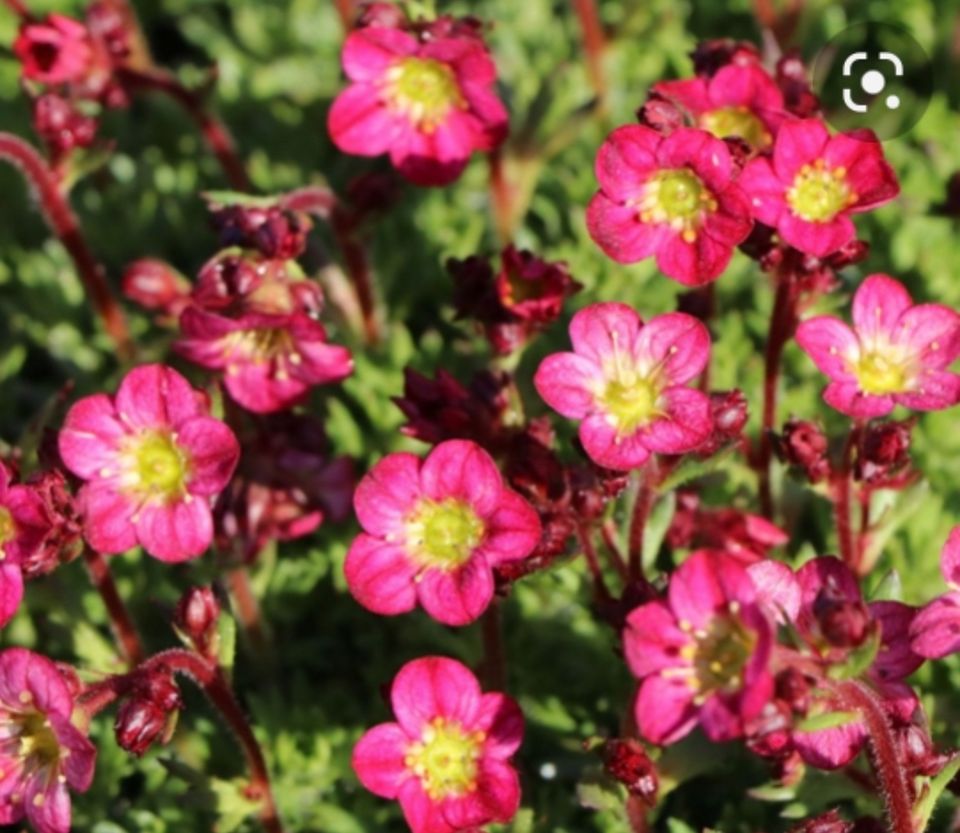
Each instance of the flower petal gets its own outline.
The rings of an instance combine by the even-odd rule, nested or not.
[[[878,396],[866,393],[860,390],[858,383],[854,382],[832,382],[825,390],[823,396],[824,401],[842,413],[857,419],[869,419],[885,415],[892,411],[895,403],[894,397],[888,395]]]
[[[486,529],[483,541],[477,552],[491,567],[500,563],[527,558],[540,541],[542,530],[539,516],[532,506],[523,498],[511,490],[505,489],[501,492],[495,512],[485,520]]]
[[[427,613],[441,623],[453,626],[461,626],[473,622],[485,611],[493,597],[494,585],[492,570],[484,558],[475,554],[462,566],[454,570],[429,568],[422,573],[416,586],[419,602]]]
[[[788,185],[792,184],[801,167],[823,157],[829,138],[827,129],[820,119],[811,118],[785,122],[779,130],[773,153],[773,167],[778,178]]]
[[[401,546],[361,533],[354,540],[348,552],[344,566],[345,576],[349,590],[357,602],[368,610],[381,615],[396,615],[413,610],[416,605],[415,577],[418,569]]]
[[[419,779],[414,778],[407,781],[401,786],[398,797],[405,819],[411,829],[412,833],[456,833],[456,828],[449,824],[443,816],[441,804],[430,799],[424,791]]]
[[[632,673],[641,679],[664,669],[689,664],[680,658],[681,649],[692,644],[691,636],[678,627],[676,618],[667,605],[661,601],[653,601],[642,605],[631,612],[627,618],[623,646],[626,659]]]
[[[893,339],[894,343],[908,347],[914,360],[920,363],[924,368],[938,370],[946,369],[960,354],[960,316],[950,308],[937,304],[921,304],[904,311],[900,319]]]
[[[848,367],[858,361],[860,356],[860,343],[855,333],[843,322],[836,318],[828,316],[818,316],[803,321],[797,328],[795,338],[800,347],[810,356],[820,371],[833,380],[848,382],[855,382],[855,377]]]
[[[206,415],[199,392],[195,390],[183,376],[171,368],[157,364],[138,366],[124,377],[115,396],[115,404],[118,415],[123,422],[135,428],[179,427],[185,421],[195,417]]]
[[[623,471],[639,468],[646,462],[650,455],[650,451],[645,444],[645,433],[638,431],[631,435],[621,437],[615,427],[611,425],[606,416],[602,414],[591,414],[580,424],[578,435],[588,456],[597,464],[605,467]]]
[[[651,224],[642,222],[635,206],[612,201],[604,192],[598,192],[591,200],[587,207],[586,218],[587,229],[591,237],[610,259],[623,264],[634,263],[654,255],[668,233],[668,226]]]
[[[595,164],[595,174],[603,191],[612,201],[621,202],[637,197],[642,191],[651,174],[659,167],[656,157],[657,149],[663,140],[662,136],[652,129],[639,125],[627,125],[615,129],[599,147]]]
[[[468,728],[482,730],[486,735],[483,748],[483,755],[499,759],[507,759],[516,752],[522,741],[524,730],[524,718],[519,706],[512,698],[501,693],[487,693],[482,695],[480,705],[474,723]]]
[[[135,507],[129,498],[119,493],[110,484],[100,484],[95,481],[84,485],[78,494],[78,506],[84,519],[84,538],[97,551],[104,554],[115,554],[125,552],[137,545],[136,531],[131,519]]]
[[[657,402],[665,415],[655,419],[641,430],[642,444],[652,452],[667,454],[681,454],[697,448],[710,436],[712,425],[710,402],[709,397],[701,391],[684,387],[671,387],[664,391]]]
[[[709,332],[702,322],[688,314],[677,312],[655,316],[642,326],[635,344],[634,352],[638,362],[650,367],[659,366],[664,378],[672,385],[682,385],[700,375],[709,361],[711,341]]]
[[[190,475],[188,487],[191,494],[205,496],[215,495],[224,489],[231,477],[239,460],[240,446],[233,432],[225,423],[210,417],[200,417],[187,422],[177,431],[177,443],[188,452],[190,463]]]
[[[394,679],[391,690],[391,704],[398,723],[410,737],[419,738],[427,725],[437,717],[455,720],[463,726],[473,726],[481,704],[481,691],[478,681],[466,666],[455,660],[439,656],[430,656],[412,660],[402,667]]]
[[[103,468],[109,468],[115,463],[118,444],[129,431],[119,420],[112,400],[106,394],[97,394],[80,400],[70,408],[58,437],[59,453],[65,465],[77,476],[86,479],[97,477]]]
[[[342,64],[347,77],[353,81],[368,81],[373,82],[379,80],[390,67],[400,57],[412,55],[417,51],[417,41],[411,34],[396,28],[379,26],[370,26],[354,30],[345,40],[341,55]]]
[[[344,152],[360,156],[377,156],[392,149],[403,131],[401,120],[382,103],[377,88],[371,84],[357,83],[348,87],[337,96],[329,110],[327,125],[329,134],[336,147]]]
[[[204,498],[194,498],[173,503],[149,502],[142,506],[133,520],[138,541],[148,554],[166,563],[177,563],[199,557],[207,550],[213,539],[213,521],[209,501]]]
[[[591,305],[577,312],[572,318],[569,329],[571,341],[575,352],[600,367],[619,352],[632,350],[642,323],[636,311],[625,304],[614,302],[604,302]]]
[[[0,627],[6,625],[14,615],[18,609],[23,596],[23,576],[19,564],[3,562],[0,566]]]
[[[422,495],[420,480],[420,458],[409,452],[398,452],[389,454],[378,461],[368,473],[362,478],[355,491],[353,501],[355,513],[362,528],[371,535],[383,537],[401,531],[406,518]]]
[[[642,684],[635,704],[635,716],[640,734],[650,742],[664,745],[673,743],[688,734],[697,723],[698,710],[693,701],[695,693],[686,679],[668,678],[658,675],[653,675],[646,678]]]
[[[541,363],[534,377],[534,384],[542,399],[552,408],[565,417],[571,419],[583,419],[594,407],[595,391],[603,385],[602,372],[596,364],[583,356],[570,352],[548,355]]]
[[[504,487],[501,475],[490,455],[476,443],[468,440],[448,440],[437,445],[428,455],[421,466],[420,477],[424,495],[428,498],[439,501],[454,498],[466,501],[480,517],[489,517],[496,509]]]
[[[364,734],[354,748],[352,756],[352,766],[362,785],[371,792],[383,798],[392,799],[396,798],[404,782],[414,776],[404,763],[407,750],[412,740],[397,723],[385,723],[373,727]]]
[[[852,316],[857,335],[865,345],[891,341],[901,315],[912,306],[912,299],[902,284],[884,274],[874,274],[867,277],[859,287],[853,297]]]

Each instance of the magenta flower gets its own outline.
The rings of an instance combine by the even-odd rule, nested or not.
[[[909,631],[912,651],[924,658],[938,659],[960,651],[960,526],[956,526],[951,531],[942,549],[940,558],[941,572],[951,591],[933,599],[918,612],[911,623]]]
[[[831,137],[823,123],[816,118],[785,122],[777,134],[771,159],[759,157],[750,161],[740,177],[739,184],[750,198],[753,214],[759,221],[776,229],[783,241],[804,253],[820,257],[833,254],[855,238],[855,230],[850,215],[875,208],[893,199],[900,192],[896,176],[884,157],[880,143],[871,131],[856,131]]]
[[[909,294],[900,283],[885,275],[877,274],[868,277],[858,288],[853,301],[853,329],[834,317],[820,316],[804,321],[797,329],[796,340],[830,381],[824,393],[824,400],[839,411],[857,420],[887,415],[897,404],[924,411],[948,408],[960,402],[960,377],[946,369],[960,354],[960,315],[940,304],[914,305]]]
[[[698,126],[720,139],[735,137],[742,139],[759,152],[770,146],[785,115],[783,94],[777,84],[761,66],[755,63],[742,64],[732,63],[719,69],[714,76],[662,82],[655,85],[653,89],[678,105],[692,117]]]
[[[412,610],[418,602],[430,616],[445,624],[463,625],[475,620],[488,606],[494,593],[493,567],[528,557],[540,540],[541,526],[537,513],[525,500],[504,485],[493,459],[479,446],[471,441],[451,440],[439,444],[422,460],[411,453],[393,453],[380,460],[359,484],[354,496],[354,507],[363,531],[354,541],[346,558],[345,573],[350,591],[361,605],[380,615],[395,615]]]
[[[539,366],[533,381],[540,395],[551,407],[567,418],[582,420],[578,434],[586,452],[598,465],[623,471],[644,465],[651,453],[677,454],[693,450],[706,440],[712,428],[710,401],[706,394],[683,386],[701,373],[709,360],[710,336],[705,326],[694,317],[681,313],[660,314],[644,324],[633,309],[621,303],[597,303],[578,312],[572,319],[569,330],[574,351],[549,355]]]
[[[301,401],[312,386],[341,381],[353,371],[353,362],[349,349],[328,342],[324,326],[305,313],[277,314],[246,313],[235,319],[191,305],[180,318],[181,335],[175,349],[186,358],[205,368],[225,371],[224,383],[232,398],[245,408],[256,413],[271,413],[285,409]]]
[[[351,83],[335,100],[329,114],[328,127],[333,142],[344,152],[368,157],[388,153],[393,164],[403,176],[418,185],[445,185],[459,177],[473,151],[489,150],[500,144],[507,134],[508,115],[493,89],[497,71],[482,41],[476,37],[438,35],[421,43],[413,34],[394,28],[374,25],[351,32],[341,53],[344,70]]]
[[[91,68],[93,57],[89,33],[83,23],[72,18],[58,14],[51,14],[45,21],[23,24],[13,46],[14,52],[23,65],[23,76],[28,79],[52,85],[74,82],[83,78]]]
[[[34,489],[25,485],[12,485],[12,474],[6,466],[0,461],[0,626],[7,624],[18,608],[23,596],[23,566],[42,546],[51,530],[51,523],[46,512],[43,499]]]
[[[70,721],[75,704],[70,689],[55,664],[45,657],[21,648],[11,648],[0,652],[0,770],[0,824],[15,824],[25,817],[38,833],[68,833],[71,827],[71,806],[69,788],[84,793],[89,787],[93,777],[97,749]]]
[[[642,681],[635,708],[639,732],[652,743],[669,744],[681,739],[699,722],[707,736],[718,741],[742,736],[745,722],[757,717],[772,695],[774,681],[768,669],[773,637],[771,625],[759,604],[756,588],[742,562],[724,553],[710,550],[697,550],[671,576],[666,599],[645,603],[628,616],[623,645],[630,670]]]
[[[594,170],[601,186],[587,208],[588,233],[610,258],[620,263],[632,263],[654,255],[661,272],[685,285],[699,286],[718,277],[728,264],[734,248],[747,237],[753,225],[747,196],[735,182],[736,169],[726,145],[706,131],[681,127],[666,137],[647,127],[632,124],[615,129],[599,149]]]
[[[77,498],[84,516],[84,538],[96,551],[110,554],[123,552],[139,544],[151,555],[163,561],[178,562],[199,556],[211,543],[213,532],[211,502],[228,483],[239,458],[239,445],[230,427],[210,416],[205,397],[174,370],[160,365],[145,365],[132,370],[121,383],[115,397],[99,394],[84,398],[71,407],[59,436],[59,450],[65,465],[85,482]]]
[[[492,822],[508,822],[516,813],[520,798],[519,780],[509,760],[522,742],[524,716],[512,698],[500,693],[482,693],[476,677],[461,663],[442,657],[425,657],[408,662],[395,677],[391,691],[391,704],[397,722],[376,725],[361,738],[353,752],[353,768],[364,787],[382,798],[398,800],[413,833],[453,833]]]

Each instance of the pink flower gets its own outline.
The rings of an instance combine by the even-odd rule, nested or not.
[[[694,118],[698,126],[720,139],[736,137],[745,141],[756,150],[762,151],[771,145],[781,123],[785,119],[783,94],[777,84],[763,68],[755,63],[738,64],[732,63],[722,68],[713,76],[657,83],[653,89],[678,105]]]
[[[654,255],[660,271],[686,285],[697,286],[717,278],[727,266],[734,248],[746,238],[753,226],[747,197],[734,181],[736,170],[726,145],[706,131],[681,127],[665,137],[648,127],[634,125],[617,128],[607,138],[598,152],[595,168],[600,187],[587,209],[587,224],[590,235],[609,257],[620,263],[632,263]]]
[[[382,798],[398,800],[413,833],[453,833],[492,822],[508,822],[516,813],[520,798],[519,780],[509,760],[522,742],[523,714],[512,699],[501,693],[482,693],[476,677],[461,663],[442,657],[425,657],[408,662],[395,677],[391,691],[391,704],[397,722],[376,725],[361,738],[353,752],[353,768],[364,787]]]
[[[65,465],[85,482],[78,496],[86,540],[95,550],[110,554],[123,552],[138,544],[161,561],[178,562],[199,556],[210,544],[213,536],[211,501],[224,489],[237,463],[240,448],[232,431],[222,422],[211,417],[205,398],[174,370],[160,365],[145,365],[132,370],[121,383],[115,397],[99,394],[84,398],[71,407],[59,436],[59,450]]]
[[[91,66],[93,58],[89,34],[86,28],[81,22],[59,14],[51,14],[45,21],[24,24],[12,48],[22,64],[24,77],[41,83],[54,85],[78,81],[87,73]]]
[[[960,402],[960,376],[945,369],[960,355],[960,315],[939,304],[915,305],[902,285],[887,275],[870,275],[857,290],[853,303],[853,329],[834,317],[819,316],[800,323],[795,339],[831,381],[824,393],[825,401],[841,412],[858,420],[887,415],[897,404],[923,411],[948,408]]]
[[[533,382],[545,402],[566,418],[582,420],[578,434],[589,457],[599,465],[621,471],[642,466],[652,453],[677,454],[693,450],[705,441],[712,428],[710,397],[683,385],[701,374],[709,359],[710,339],[706,326],[691,316],[679,312],[656,316],[644,325],[634,309],[619,303],[597,303],[578,312],[572,319],[569,330],[574,351],[549,355],[539,366]]]
[[[635,708],[639,732],[652,743],[669,744],[681,739],[699,722],[707,736],[718,741],[742,736],[745,722],[758,716],[772,695],[773,680],[768,668],[772,645],[772,627],[760,607],[755,586],[742,562],[722,552],[698,549],[671,576],[666,599],[645,603],[628,616],[623,645],[630,670],[642,681]]]
[[[12,472],[0,461],[0,626],[7,624],[18,608],[23,596],[23,566],[43,545],[52,527],[42,498],[34,489],[25,485],[12,485]]]
[[[70,689],[55,665],[47,658],[21,648],[11,648],[0,652],[0,769],[0,824],[15,824],[25,817],[38,833],[68,833],[72,825],[69,788],[81,792],[88,790],[93,777],[97,749],[71,722],[74,702]]]
[[[885,159],[879,142],[871,131],[856,131],[831,137],[823,123],[815,118],[785,122],[778,132],[771,159],[760,157],[748,162],[738,182],[750,198],[753,214],[759,221],[776,229],[783,241],[805,253],[821,258],[837,251],[855,238],[855,229],[849,215],[873,209],[893,199],[900,191],[895,174]]]
[[[909,630],[912,650],[923,658],[938,659],[960,651],[960,526],[956,526],[951,531],[942,549],[940,558],[941,572],[950,588],[949,592],[935,598],[922,608],[911,622]]]
[[[341,53],[344,71],[352,83],[334,100],[327,123],[332,140],[344,152],[366,157],[389,153],[393,164],[403,176],[418,185],[446,185],[459,177],[473,151],[493,149],[506,137],[508,114],[493,89],[496,79],[496,68],[480,38],[438,35],[421,43],[411,32],[375,25],[351,32]]]
[[[504,485],[492,457],[472,441],[452,440],[438,444],[423,460],[410,453],[393,453],[380,460],[358,485],[354,498],[354,507],[363,531],[354,541],[346,558],[345,573],[350,591],[361,605],[380,615],[395,615],[412,610],[418,602],[434,619],[449,625],[464,625],[476,619],[488,607],[494,592],[493,567],[528,557],[540,539],[541,527],[538,515],[528,503]]]

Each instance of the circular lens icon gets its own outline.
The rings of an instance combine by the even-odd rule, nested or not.
[[[918,42],[906,29],[891,24],[869,21],[852,25],[830,39],[815,57],[813,65],[813,89],[820,97],[826,119],[837,130],[847,131],[859,128],[870,128],[882,141],[905,134],[919,121],[926,109],[933,89],[933,74],[930,60]]]

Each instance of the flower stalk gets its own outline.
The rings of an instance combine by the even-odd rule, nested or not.
[[[83,558],[92,582],[103,600],[114,632],[124,656],[129,666],[134,667],[144,661],[146,655],[138,631],[114,581],[108,565],[103,555],[87,545],[83,552]]]

